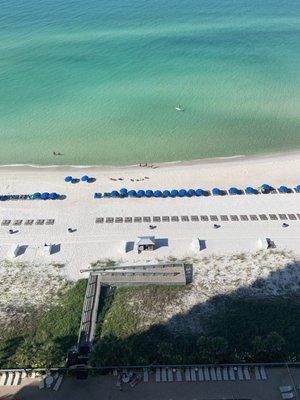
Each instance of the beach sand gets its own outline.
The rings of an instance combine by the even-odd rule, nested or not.
[[[266,182],[276,187],[283,184],[292,187],[299,184],[300,151],[255,157],[239,157],[159,164],[152,167],[128,166],[121,167],[107,166],[71,167],[1,166],[0,171],[0,193],[5,194],[21,194],[48,191],[53,191],[66,195],[66,199],[58,201],[6,201],[0,203],[1,219],[22,220],[21,226],[0,226],[0,259],[8,258],[12,247],[18,244],[28,246],[24,254],[15,259],[21,261],[48,263],[62,263],[67,266],[61,270],[70,278],[76,279],[82,276],[80,270],[88,267],[90,263],[100,259],[110,258],[125,261],[141,261],[172,256],[180,257],[196,255],[200,257],[215,253],[228,253],[259,250],[258,238],[272,238],[280,249],[292,250],[299,255],[300,241],[300,219],[288,221],[290,227],[282,229],[282,221],[278,220],[237,222],[231,221],[221,223],[220,229],[213,229],[213,222],[159,222],[155,230],[149,230],[149,223],[95,223],[96,217],[176,216],[209,215],[243,215],[258,214],[300,213],[299,201],[300,195],[295,193],[289,194],[250,195],[198,198],[185,198],[163,199],[158,198],[93,199],[94,193],[115,190],[125,187],[129,189],[181,189],[198,188],[211,189],[216,186],[226,190],[233,185],[243,189],[248,185],[257,187]],[[122,241],[135,241],[137,236],[153,235],[166,244],[152,252],[138,254],[134,251],[126,253],[122,252]],[[97,180],[93,183],[83,183],[69,184],[64,182],[64,178],[67,174],[79,179],[84,173]],[[54,225],[24,225],[25,219],[55,219]],[[45,243],[58,244],[58,251],[52,255],[45,255],[43,248]],[[207,245],[203,252],[196,251],[191,242],[199,238],[205,240]],[[10,227],[19,231],[11,236],[8,232]],[[76,229],[74,233],[67,232],[69,227]]]

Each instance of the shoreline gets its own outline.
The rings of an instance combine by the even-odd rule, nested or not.
[[[153,165],[157,168],[167,168],[175,166],[190,166],[210,164],[232,164],[235,162],[239,162],[243,161],[247,162],[256,161],[269,161],[273,159],[275,160],[287,158],[291,156],[295,156],[300,159],[300,150],[291,150],[289,151],[277,152],[262,154],[242,155],[224,156],[208,158],[204,158],[189,160],[184,160],[160,162],[157,163],[153,162],[146,164]],[[78,170],[79,169],[92,169],[105,171],[110,170],[124,170],[138,167],[140,169],[140,164],[117,165],[109,164],[82,165],[54,164],[48,165],[36,164],[0,164],[0,171],[5,169],[9,170],[13,169],[21,171],[35,169],[41,170],[46,169],[52,169],[57,171],[61,170],[70,169]],[[143,167],[144,163],[141,163]]]

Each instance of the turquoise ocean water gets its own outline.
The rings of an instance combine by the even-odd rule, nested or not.
[[[260,153],[300,148],[299,110],[300,106],[300,1],[292,0],[56,0],[0,0],[0,163],[77,164],[125,164],[143,162],[185,160],[207,157]],[[175,112],[175,106],[179,103],[185,108],[185,112]],[[63,157],[53,157],[52,151],[64,153]]]

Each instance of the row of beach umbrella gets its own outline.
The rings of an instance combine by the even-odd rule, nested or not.
[[[166,190],[129,190],[125,188],[121,188],[119,191],[115,190],[104,194],[104,197],[110,197],[114,198],[121,197],[121,198],[128,197],[135,197],[139,198],[148,197],[148,198],[153,197],[162,198],[173,197],[179,197],[208,196],[211,194],[214,196],[221,196],[227,193],[225,190],[215,187],[210,191],[202,189],[184,189],[176,190],[178,189]],[[236,187],[232,187],[227,190],[230,195],[239,195],[244,193],[248,194],[269,193],[275,189],[270,184],[263,184],[258,188],[254,188],[249,186],[244,189],[244,191]],[[292,191],[286,186],[281,186],[277,189],[279,193],[288,193]],[[300,185],[297,185],[294,189],[295,191],[300,193]],[[103,195],[96,193],[95,196],[97,198]]]
[[[69,183],[73,183],[74,181],[78,181],[77,178],[73,178],[72,176],[66,176],[64,179],[65,182]],[[79,179],[83,182],[88,182],[90,181],[90,177],[88,175],[84,175]]]
[[[38,192],[31,194],[30,198],[36,200],[36,199],[43,200],[56,200],[60,198],[60,195],[55,192],[50,192],[52,193],[46,192],[41,192],[43,193]]]

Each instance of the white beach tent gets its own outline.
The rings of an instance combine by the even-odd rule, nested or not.
[[[197,252],[206,249],[206,241],[204,239],[194,238],[191,245],[192,250],[197,251]]]
[[[262,238],[260,237],[257,242],[259,250],[260,249],[268,249],[269,245],[268,246],[268,242],[266,238]]]

